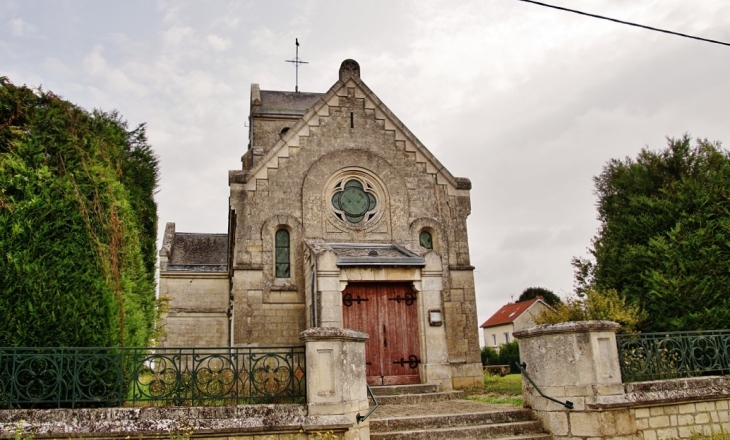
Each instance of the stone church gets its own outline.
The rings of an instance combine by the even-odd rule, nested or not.
[[[230,202],[227,235],[176,232],[174,223],[167,223],[160,256],[160,296],[169,298],[169,309],[163,322],[167,334],[160,343],[165,346],[300,346],[299,334],[310,327],[345,327],[369,333],[366,345],[366,377],[370,385],[420,383],[436,384],[443,390],[481,385],[482,380],[473,270],[470,262],[466,220],[470,212],[470,180],[453,176],[362,81],[358,63],[347,59],[340,67],[338,81],[325,93],[262,91],[256,83],[251,88],[248,151],[243,155],[241,168],[229,172]]]

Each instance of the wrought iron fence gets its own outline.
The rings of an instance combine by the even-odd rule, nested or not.
[[[0,408],[33,407],[54,407],[200,405],[248,404],[253,403],[296,403],[305,401],[305,348],[298,347],[213,348],[0,348]]]
[[[623,382],[627,382],[711,375],[730,374],[730,330],[719,330],[717,331],[677,332],[635,334],[617,334],[617,341]]]

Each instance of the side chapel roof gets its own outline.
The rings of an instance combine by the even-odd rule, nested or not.
[[[228,234],[212,233],[184,233],[175,231],[175,223],[167,223],[160,256],[168,256],[167,270],[208,271],[227,271],[228,245]]]
[[[533,305],[539,301],[546,305],[548,305],[540,298],[535,298],[530,300],[513,303],[508,303],[501,308],[481,325],[480,328],[486,328],[511,323],[513,322]]]

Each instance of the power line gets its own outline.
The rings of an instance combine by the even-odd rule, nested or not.
[[[548,4],[532,0],[518,0],[520,1],[530,3],[555,9],[574,13],[582,15],[605,20],[613,22],[650,30],[697,40],[726,46],[730,46],[730,43],[698,37],[690,35],[652,27],[630,22],[620,20],[612,18],[580,11]]]

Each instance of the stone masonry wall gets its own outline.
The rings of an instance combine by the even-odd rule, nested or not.
[[[235,331],[233,337],[233,346],[286,346],[299,345],[299,333],[305,329],[305,307],[303,295],[303,288],[301,293],[297,290],[264,290],[261,283],[262,275],[261,271],[253,270],[249,271],[236,271],[233,281],[233,287],[235,294],[234,307]]]
[[[619,324],[605,321],[588,321],[536,326],[514,332],[514,336],[519,339],[521,360],[535,386],[523,377],[523,391],[526,407],[530,407],[555,439],[614,440],[622,439],[653,440],[676,438],[688,439],[697,436],[730,431],[730,376],[701,377],[629,383],[622,383],[615,334]],[[539,395],[537,388],[545,395],[562,402],[572,402],[572,409]]]
[[[6,410],[0,410],[0,438],[16,438],[17,429],[23,438],[44,439],[74,438],[93,439],[166,439],[170,438],[280,440],[303,440],[321,437],[325,433],[330,432],[338,438],[343,438],[352,424],[346,417],[339,415],[308,416],[306,405],[249,405],[210,407],[174,407],[118,408]]]
[[[217,347],[228,346],[229,323],[227,313],[229,283],[227,273],[192,273],[187,272],[178,274],[162,271],[160,278],[160,297],[169,300],[168,311],[162,318],[163,334],[160,346],[169,347],[198,346]]]
[[[676,438],[686,439],[695,437],[698,435],[709,436],[715,433],[730,432],[730,412],[729,408],[730,398],[721,400],[704,402],[679,403],[645,408],[637,408],[633,410],[637,429],[644,440],[654,440]]]
[[[452,366],[453,374],[452,378],[454,388],[468,388],[480,386],[483,380],[479,341],[479,329],[477,320],[475,290],[473,284],[473,275],[471,270],[461,271],[450,270],[450,286],[448,298],[444,303],[444,321],[446,328],[446,336],[449,355],[449,362]]]

